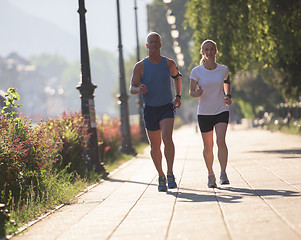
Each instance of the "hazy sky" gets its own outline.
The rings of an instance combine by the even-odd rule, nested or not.
[[[87,11],[86,16],[89,48],[99,47],[118,54],[118,43],[117,20],[117,7],[116,0],[85,0],[86,7]],[[79,36],[79,14],[77,13],[78,7],[78,0],[10,0],[14,5],[31,15],[37,16],[57,25],[74,35]],[[134,4],[134,0],[120,0],[121,23],[122,41],[124,53],[126,55],[133,52],[136,47],[136,34],[135,25]],[[147,32],[147,14],[146,5],[152,2],[152,0],[137,0],[138,14],[138,30],[140,43],[144,43]]]

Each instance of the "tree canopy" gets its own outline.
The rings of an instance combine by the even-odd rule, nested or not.
[[[226,0],[222,1],[216,0],[191,0],[187,2],[187,8],[186,15],[187,23],[194,31],[193,37],[194,41],[193,56],[193,62],[196,63],[200,60],[200,45],[206,39],[211,39],[217,42],[219,51],[218,58],[219,62],[226,64],[229,68],[232,74],[245,70],[256,63],[262,69],[272,68],[282,76],[275,79],[271,78],[265,79],[273,85],[281,90],[283,95],[287,98],[296,99],[301,95],[301,0],[295,0],[284,1],[280,0]]]

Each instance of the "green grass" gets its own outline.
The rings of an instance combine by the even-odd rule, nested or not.
[[[12,202],[10,210],[10,222],[7,222],[5,227],[7,236],[8,235],[12,234],[18,230],[18,228],[42,215],[46,214],[49,210],[53,209],[57,206],[63,204],[71,204],[76,201],[74,196],[85,189],[89,185],[89,181],[86,179],[82,179],[77,176],[71,181],[69,180],[73,178],[72,174],[63,171],[59,173],[46,173],[43,180],[45,187],[41,193],[40,196],[36,196],[33,190],[36,186],[32,184],[29,191],[26,193],[27,195],[25,199],[22,203],[12,199]]]

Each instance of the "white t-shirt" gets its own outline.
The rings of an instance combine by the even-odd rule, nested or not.
[[[229,71],[227,66],[219,64],[218,63],[216,69],[210,70],[206,69],[203,64],[192,69],[192,71],[190,75],[190,79],[197,81],[198,85],[203,91],[202,95],[198,99],[198,104],[197,115],[215,115],[225,111],[229,111],[229,108],[225,105],[224,100],[224,81],[229,77]]]

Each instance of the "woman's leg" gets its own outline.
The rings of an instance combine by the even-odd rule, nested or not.
[[[217,140],[216,138],[218,149],[218,157],[221,169],[222,172],[226,170],[228,159],[228,151],[225,139],[226,135],[227,128],[228,124],[224,123],[219,123],[215,125],[215,129]]]
[[[208,172],[208,174],[214,174],[213,169],[213,161],[214,157],[213,152],[213,131],[209,131],[211,132],[202,133],[203,144],[204,144],[203,154],[205,161]]]

